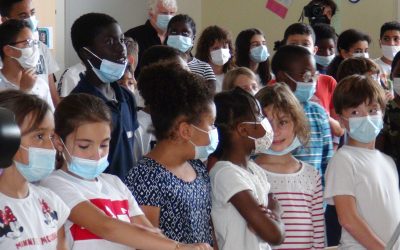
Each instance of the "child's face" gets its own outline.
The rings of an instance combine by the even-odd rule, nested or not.
[[[293,92],[295,92],[297,88],[297,82],[308,82],[311,84],[317,75],[315,60],[313,56],[306,56],[291,63],[287,72],[280,71],[277,75],[277,80],[284,82],[288,85]],[[288,74],[292,79],[287,76]]]
[[[49,110],[44,117],[42,122],[33,131],[29,131],[32,125],[32,114],[28,114],[24,120],[20,128],[22,136],[21,137],[21,146],[27,148],[31,147],[49,149],[54,149],[52,139],[54,135],[54,118],[52,113]],[[20,147],[13,159],[24,164],[29,164],[29,155],[28,151]]]
[[[72,133],[67,136],[64,143],[72,157],[75,156],[81,158],[92,160],[98,160],[108,155],[111,131],[110,126],[107,122],[97,122],[93,123],[86,123],[81,125]],[[68,158],[69,156],[67,153],[66,155]]]
[[[250,41],[250,49],[263,45],[266,45],[266,41],[264,36],[262,35],[256,34],[255,36],[254,34]]]
[[[389,30],[385,32],[384,33],[381,39],[380,40],[380,45],[395,46],[400,46],[400,31],[398,30]]]
[[[317,52],[318,48],[314,46],[314,42],[311,35],[301,34],[296,34],[294,35],[289,35],[286,42],[286,45],[295,45],[302,46],[306,48],[313,54],[314,54]]]
[[[278,152],[282,151],[291,145],[295,137],[294,124],[292,118],[287,114],[280,112],[274,112],[273,105],[268,106],[263,108],[263,112],[268,119],[270,123],[274,133],[274,137],[273,142],[270,148],[271,149]]]
[[[370,104],[369,101],[363,103],[356,107],[349,108],[343,109],[342,113],[340,117],[340,121],[349,132],[349,118],[356,117],[363,117],[367,116],[378,115],[378,114],[382,115],[382,108],[381,108],[379,103],[376,101],[370,102]]]
[[[11,45],[14,47],[21,48],[27,48],[31,46],[33,46],[33,44],[30,44],[34,39],[32,31],[28,28],[23,28],[16,38],[15,40],[15,44]],[[16,49],[9,47],[11,49],[7,49],[6,52],[5,52],[7,56],[18,58],[22,55],[22,52]]]
[[[238,75],[234,81],[233,85],[241,88],[245,90],[254,96],[257,93],[258,89],[258,84],[256,80],[246,75]]]
[[[213,102],[209,104],[208,105],[208,110],[200,115],[200,122],[201,123],[193,125],[195,126],[199,129],[194,128],[195,127],[190,127],[191,131],[191,139],[190,139],[195,145],[200,146],[206,146],[210,144],[210,139],[207,133],[203,132],[204,131],[205,131],[209,132],[211,130],[215,128],[214,125],[215,120],[216,116],[216,108],[214,103]],[[203,131],[199,130],[200,129]]]
[[[346,59],[354,56],[354,54],[359,53],[368,53],[368,51],[369,45],[367,41],[358,41],[358,42],[354,44],[350,47],[348,51],[344,50],[345,49],[340,49],[340,53],[343,58]]]
[[[330,38],[326,38],[328,39],[322,39],[316,44],[318,48],[318,50],[316,54],[320,56],[330,56],[334,54],[335,54],[335,50],[336,46],[334,39]]]

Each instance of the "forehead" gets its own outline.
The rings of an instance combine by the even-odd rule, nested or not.
[[[10,17],[14,17],[24,13],[30,13],[31,11],[34,7],[32,1],[33,0],[24,0],[13,4],[10,10]]]
[[[350,47],[353,49],[361,48],[364,49],[369,47],[369,45],[367,41],[359,41],[357,42]]]
[[[320,47],[335,47],[335,43],[334,39],[330,38],[323,38],[325,39],[320,39],[317,44],[319,48]]]
[[[176,12],[177,9],[176,8],[171,6],[167,6],[163,5],[163,4],[160,0],[157,4],[157,11],[162,13],[165,12]]]
[[[96,40],[97,39],[103,39],[109,37],[119,37],[123,34],[119,25],[120,24],[114,23],[111,24],[102,28],[101,33],[100,31],[96,37],[95,38],[95,42]]]
[[[256,83],[255,79],[247,75],[241,74],[237,76],[234,82],[234,83],[239,84],[239,83],[242,84],[249,84]]]
[[[310,55],[306,55],[308,56],[299,57],[295,58],[288,64],[289,70],[294,71],[307,71],[305,70],[315,71],[316,68],[315,63],[314,57]]]
[[[180,22],[174,22],[170,24],[170,29],[177,30],[192,31],[192,29],[189,23],[182,21],[178,21]]]
[[[383,36],[390,36],[388,37],[396,36],[400,36],[400,31],[398,30],[388,30],[384,32]]]
[[[256,35],[253,35],[250,41],[250,43],[254,42],[265,41],[265,37],[264,36],[259,34],[254,34]]]
[[[314,43],[311,35],[303,34],[295,34],[293,35],[289,35],[287,39],[287,42],[288,44],[293,43],[302,43],[306,42],[311,44],[315,44]]]
[[[28,39],[32,39],[33,38],[33,34],[32,31],[28,28],[26,27],[22,29],[17,36],[17,39],[15,40],[19,41]]]

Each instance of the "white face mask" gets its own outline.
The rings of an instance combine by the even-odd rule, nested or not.
[[[20,48],[9,45],[11,47],[17,50],[21,51],[21,55],[19,58],[11,57],[18,61],[22,68],[23,67],[25,69],[35,68],[38,63],[40,56],[38,45],[33,45],[32,47],[24,48]]]
[[[265,118],[260,122],[244,122],[242,123],[249,124],[261,124],[265,131],[265,133],[262,137],[258,138],[254,138],[254,137],[249,136],[247,137],[255,141],[255,149],[254,153],[257,154],[262,153],[267,151],[271,145],[273,141],[273,131],[271,126],[267,118]]]
[[[369,53],[367,52],[363,53],[354,53],[353,52],[352,57],[354,57],[369,58]]]
[[[392,61],[395,56],[400,50],[400,46],[395,46],[381,45],[381,49],[383,56],[391,61]]]
[[[212,63],[219,66],[223,66],[224,64],[228,62],[228,61],[231,57],[230,50],[227,48],[220,48],[222,49],[215,50],[210,52],[211,59]]]
[[[394,78],[393,81],[393,88],[395,93],[400,96],[400,78]]]

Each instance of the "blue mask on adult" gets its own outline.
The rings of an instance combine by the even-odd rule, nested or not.
[[[378,114],[369,116],[357,117],[352,117],[348,119],[349,123],[349,127],[350,131],[348,131],[349,136],[359,142],[364,143],[369,143],[375,139],[380,132],[383,127],[382,113],[378,111]]]
[[[206,131],[197,127],[193,125],[191,125],[195,128],[200,131],[208,134],[210,142],[210,144],[206,146],[199,146],[195,145],[192,141],[190,141],[195,148],[195,155],[194,159],[204,159],[208,158],[209,155],[215,151],[218,145],[219,141],[217,128],[215,128],[209,131]]]
[[[261,45],[250,49],[250,56],[251,60],[257,63],[259,63],[263,62],[267,60],[269,56],[269,53],[267,48],[265,45]]]
[[[89,60],[87,60],[95,74],[103,83],[107,83],[108,84],[116,81],[120,79],[121,79],[125,72],[127,64],[127,60],[125,60],[125,63],[121,64],[112,62],[106,59],[102,59],[85,47],[83,48],[86,50],[101,61],[100,68],[98,69],[95,67],[93,65]]]
[[[183,53],[186,53],[189,49],[193,47],[193,42],[192,38],[184,36],[178,35],[170,35],[169,37],[168,35],[167,45],[168,45],[176,49],[177,49]]]
[[[302,82],[294,80],[291,76],[286,73],[285,73],[287,77],[291,80],[297,84],[296,89],[294,93],[294,94],[299,101],[301,103],[308,102],[312,97],[316,91],[316,86],[317,84],[315,79],[312,80],[312,82]]]
[[[293,151],[297,148],[303,145],[301,143],[300,141],[297,136],[296,136],[290,145],[286,148],[281,151],[275,151],[270,148],[266,151],[262,153],[264,153],[270,155],[280,156],[288,154]]]
[[[169,21],[172,19],[173,15],[158,14],[157,17],[156,24],[159,29],[166,31],[168,26]]]
[[[28,164],[24,164],[17,161],[14,161],[17,169],[22,176],[29,182],[35,182],[40,180],[46,177],[51,174],[55,167],[55,163],[56,149],[49,149],[30,147],[28,149],[21,145],[21,148],[28,151],[28,156],[29,162]]]

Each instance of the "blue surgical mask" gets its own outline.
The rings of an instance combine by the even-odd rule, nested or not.
[[[324,56],[314,55],[316,63],[324,67],[327,67],[332,61],[335,57],[337,55],[333,54],[329,56]]]
[[[314,94],[316,90],[316,84],[317,84],[315,79],[312,80],[312,82],[304,82],[296,81],[286,73],[285,73],[287,77],[296,83],[296,89],[294,93],[294,94],[301,104],[310,100]]]
[[[178,35],[170,35],[169,37],[168,35],[167,45],[179,50],[183,53],[186,53],[189,49],[193,47],[193,42],[192,38],[184,36]]]
[[[25,164],[15,161],[15,165],[21,175],[29,182],[35,182],[40,180],[46,177],[51,174],[55,167],[55,162],[56,150],[52,149],[37,148],[33,147],[26,148],[21,145],[21,148],[28,151],[29,159],[29,163]]]
[[[38,23],[39,22],[36,18],[36,16],[32,15],[34,16],[30,16],[29,18],[24,19],[24,21],[28,22],[30,27],[33,32],[36,32],[37,31]]]
[[[270,148],[265,152],[262,152],[269,155],[271,155],[280,156],[288,154],[294,150],[302,145],[300,141],[297,136],[296,136],[290,145],[286,148],[281,151],[275,151]]]
[[[261,45],[250,49],[250,57],[254,62],[259,63],[263,62],[267,60],[269,56],[269,53],[267,48],[265,45]]]
[[[100,70],[93,66],[93,64],[88,60],[87,60],[97,77],[104,83],[111,83],[121,79],[125,72],[127,64],[126,60],[125,63],[121,64],[112,62],[106,59],[102,59],[88,49],[84,47],[85,51],[86,50],[101,61]]]
[[[197,127],[193,125],[191,125],[195,128],[200,131],[208,134],[210,142],[210,144],[206,146],[199,146],[195,145],[192,141],[190,141],[195,148],[195,154],[194,159],[204,159],[208,158],[209,155],[215,151],[217,147],[219,142],[218,133],[217,129],[215,128],[209,131],[206,131]]]
[[[169,21],[172,19],[173,15],[158,14],[157,17],[157,19],[156,24],[159,29],[166,31],[168,26]]]
[[[373,141],[377,136],[380,132],[383,127],[382,113],[378,111],[378,114],[369,116],[357,117],[352,117],[348,118],[349,124],[349,129],[348,133],[351,138],[362,143],[369,143]]]

